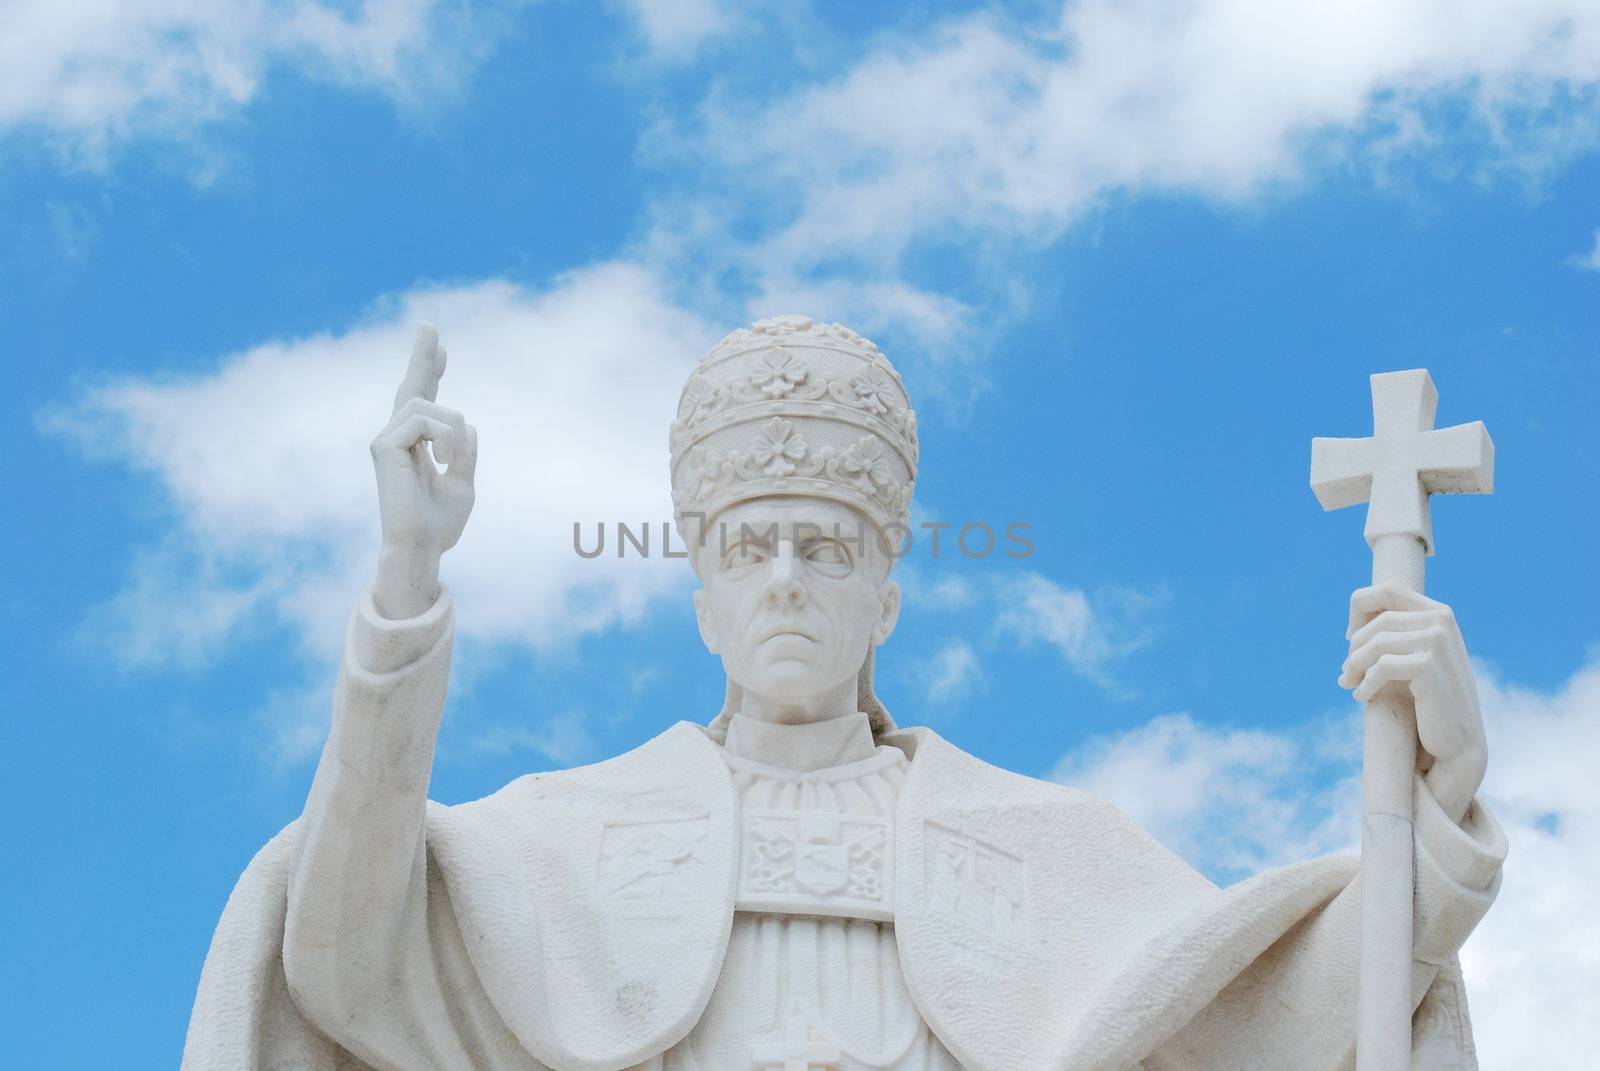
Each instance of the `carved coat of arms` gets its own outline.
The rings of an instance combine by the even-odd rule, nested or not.
[[[893,918],[890,822],[882,818],[811,811],[750,810],[745,813],[738,906],[742,910],[829,915],[886,921]]]

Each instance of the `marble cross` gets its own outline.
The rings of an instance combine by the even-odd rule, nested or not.
[[[1434,553],[1428,498],[1438,493],[1488,493],[1492,490],[1493,445],[1482,421],[1434,430],[1438,393],[1426,369],[1376,374],[1371,377],[1374,434],[1364,438],[1317,438],[1313,440],[1311,487],[1325,511],[1368,502],[1365,536],[1370,547],[1386,536],[1397,535],[1419,540],[1426,555]]]
[[[1420,369],[1372,375],[1373,436],[1356,439],[1316,438],[1312,445],[1311,487],[1325,510],[1368,502],[1365,536],[1373,555],[1372,584],[1392,583],[1422,592],[1426,557],[1434,553],[1429,498],[1438,493],[1491,492],[1494,448],[1482,422],[1434,430],[1438,394],[1428,371]],[[1364,721],[1361,928],[1358,989],[1357,1064],[1359,1071],[1407,1071],[1411,1065],[1414,856],[1412,797],[1418,750],[1414,710],[1408,690],[1385,687],[1366,704]]]
[[[797,1006],[789,1012],[782,1031],[755,1046],[752,1053],[754,1071],[821,1071],[838,1068],[843,1056],[839,1046],[830,1039],[813,1030],[805,1014]]]

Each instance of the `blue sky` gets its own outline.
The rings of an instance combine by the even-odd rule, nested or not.
[[[718,707],[722,674],[695,636],[681,564],[576,557],[571,524],[666,519],[665,428],[687,369],[726,330],[776,312],[843,321],[878,341],[905,375],[922,421],[919,520],[1032,525],[1032,558],[908,557],[904,622],[880,658],[880,692],[901,723],[926,723],[994,763],[1102,791],[1218,880],[1349,844],[1357,722],[1338,687],[1345,600],[1368,570],[1359,509],[1324,516],[1306,487],[1309,438],[1369,431],[1368,373],[1426,365],[1441,390],[1440,424],[1485,419],[1499,449],[1496,495],[1439,503],[1429,592],[1455,605],[1479,668],[1492,754],[1485,794],[1514,840],[1501,900],[1465,952],[1485,1066],[1557,1066],[1587,1035],[1600,943],[1588,896],[1600,874],[1600,811],[1589,788],[1600,747],[1595,494],[1600,331],[1600,11],[1579,0],[1327,9],[1315,4],[786,5],[781,16],[741,2],[313,3],[55,5],[24,0],[0,13],[0,309],[14,441],[6,614],[10,879],[7,1065],[173,1067],[206,944],[229,888],[256,848],[299,811],[320,743],[342,624],[377,548],[367,441],[382,424],[418,318],[437,322],[452,358],[440,395],[481,427],[479,509],[443,571],[459,602],[460,645],[432,794],[446,803],[480,797],[520,773],[599,759]]]

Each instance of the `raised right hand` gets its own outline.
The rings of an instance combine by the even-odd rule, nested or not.
[[[466,423],[459,412],[436,404],[438,386],[448,359],[434,326],[424,322],[418,329],[409,365],[396,395],[391,420],[370,444],[378,486],[383,539],[373,593],[379,612],[392,619],[411,617],[426,611],[438,597],[438,574],[440,557],[459,540],[473,505],[477,442],[476,429]]]

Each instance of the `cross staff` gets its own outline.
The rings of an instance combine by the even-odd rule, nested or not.
[[[1393,583],[1422,593],[1426,557],[1434,553],[1428,498],[1437,493],[1488,493],[1492,490],[1493,446],[1482,421],[1433,431],[1438,394],[1427,370],[1420,369],[1372,375],[1373,435],[1362,439],[1314,438],[1310,484],[1324,510],[1369,502],[1364,535],[1373,555],[1372,584]],[[1413,703],[1404,684],[1385,686],[1365,704],[1362,800],[1363,806],[1361,920],[1357,1018],[1357,1066],[1360,1071],[1400,1071],[1411,1066],[1414,853],[1412,799],[1418,747]]]

